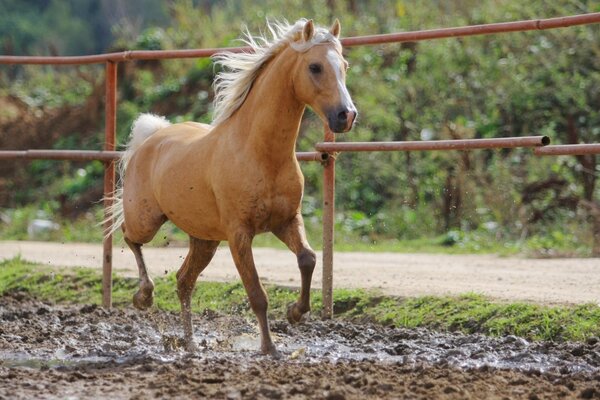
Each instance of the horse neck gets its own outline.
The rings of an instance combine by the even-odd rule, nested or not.
[[[256,80],[246,99],[240,108],[231,118],[235,120],[236,132],[246,144],[245,149],[261,156],[261,159],[274,163],[285,162],[295,158],[295,145],[299,130],[301,120],[305,107],[302,103],[295,98],[290,74],[292,70],[295,59],[289,52],[296,52],[291,49],[284,50],[266,65],[264,70]]]

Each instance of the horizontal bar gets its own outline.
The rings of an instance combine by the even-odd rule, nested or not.
[[[549,29],[596,23],[600,23],[600,13],[590,13],[579,15],[542,19],[487,24],[448,28],[443,28],[419,31],[405,32],[365,36],[359,37],[345,38],[340,41],[345,46],[371,45],[378,44],[400,42],[410,42],[426,40],[489,34]]]
[[[562,145],[553,145],[534,149],[534,153],[539,156],[548,155],[575,155],[596,154],[600,154],[600,143],[593,144],[584,144]]]
[[[366,151],[416,151],[439,150],[454,150],[487,149],[527,147],[546,146],[551,140],[546,136],[528,136],[526,137],[518,137],[479,139],[444,140],[430,141],[405,141],[383,142],[322,142],[315,145],[316,150],[322,152],[332,152],[351,151],[355,152]]]
[[[0,152],[0,160],[15,159],[39,159],[62,160],[85,161],[97,160],[104,161],[110,161],[118,159],[121,156],[121,152],[117,151],[102,151],[80,150],[5,150]]]
[[[0,150],[0,160],[19,159],[38,159],[61,160],[84,161],[98,160],[103,161],[111,161],[119,159],[123,152],[119,151],[64,150]],[[317,161],[319,162],[326,161],[329,156],[327,153],[315,152],[296,152],[297,161]]]
[[[0,64],[25,64],[48,65],[71,65],[98,64],[108,62],[121,62],[135,60],[177,59],[186,58],[205,58],[221,52],[235,52],[251,51],[251,47],[234,47],[230,48],[189,49],[171,50],[161,50],[147,51],[129,50],[121,52],[81,56],[0,56]]]
[[[542,19],[487,24],[396,33],[344,38],[340,40],[344,46],[370,45],[399,42],[416,41],[446,38],[520,31],[541,30],[596,23],[600,23],[600,13],[590,13],[579,15]],[[82,56],[65,56],[61,57],[41,56],[0,56],[0,64],[41,64],[64,65],[97,64],[109,61],[116,62],[135,60],[141,60],[208,57],[221,52],[236,52],[251,51],[250,47],[231,47],[229,48],[194,49],[146,51],[134,50],[111,53]]]
[[[296,157],[298,161],[313,161],[322,162],[327,161],[329,157],[329,153],[317,152],[296,152]]]
[[[313,152],[296,152],[297,161],[314,161],[323,162],[330,156],[326,153],[342,151],[411,151],[434,150],[456,150],[529,147],[546,146],[550,141],[547,136],[529,136],[527,137],[495,138],[491,139],[473,139],[451,140],[425,141],[370,142],[331,142],[317,143],[315,147],[317,151]],[[70,150],[34,150],[0,150],[0,160],[17,159],[40,159],[86,161],[94,160],[107,161],[118,160],[123,152],[116,151]],[[589,145],[553,146],[549,147],[571,148],[576,153],[565,153],[569,154],[587,154],[600,152],[600,144],[593,144]],[[584,150],[582,146],[588,146],[590,149]]]

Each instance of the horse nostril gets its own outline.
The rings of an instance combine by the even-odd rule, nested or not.
[[[355,119],[357,114],[356,111],[351,111],[347,113],[347,118],[352,122],[354,122]]]
[[[340,111],[337,116],[339,121],[342,122],[346,122],[348,117],[348,113],[345,111]]]

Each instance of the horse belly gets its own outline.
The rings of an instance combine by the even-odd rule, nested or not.
[[[217,206],[212,196],[208,193],[206,189],[199,189],[193,186],[186,185],[185,188],[179,188],[167,187],[163,194],[159,197],[159,203],[166,217],[178,227],[188,234],[199,239],[212,240],[225,240],[226,236],[220,225],[220,220]]]
[[[179,228],[189,235],[198,239],[222,241],[227,239],[225,232],[221,229],[219,225],[214,223],[216,221],[211,221],[213,217],[206,214],[192,214],[188,215],[178,215],[168,216],[168,219],[172,222]]]
[[[226,236],[221,226],[218,206],[209,184],[199,173],[192,173],[184,168],[172,167],[155,182],[155,191],[157,200],[165,216],[179,228],[195,238],[209,240],[224,240]]]

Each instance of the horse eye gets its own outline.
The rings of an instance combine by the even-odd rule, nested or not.
[[[310,72],[314,74],[318,74],[322,72],[322,66],[321,64],[313,63],[314,64],[310,64],[309,67]]]

